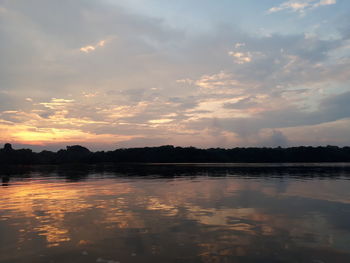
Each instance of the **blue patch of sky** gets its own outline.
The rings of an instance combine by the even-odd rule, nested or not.
[[[179,0],[175,1],[153,0],[108,0],[109,2],[121,5],[136,13],[144,14],[148,16],[161,18],[169,25],[174,28],[183,29],[194,34],[199,34],[211,31],[216,29],[218,25],[226,25],[231,26],[249,34],[258,35],[281,34],[285,35],[294,34],[310,33],[319,34],[322,38],[337,37],[337,29],[335,25],[337,18],[348,11],[350,6],[350,1],[346,0],[338,0],[336,5],[325,6],[306,11],[304,15],[289,10],[285,10],[270,14],[267,11],[272,7],[277,6],[286,1],[266,0],[247,0],[243,1],[225,0],[218,1],[210,0]]]

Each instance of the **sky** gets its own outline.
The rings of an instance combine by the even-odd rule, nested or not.
[[[81,144],[95,150],[107,150],[119,148],[167,145],[224,148],[257,146],[276,147],[332,145],[344,146],[350,143],[350,0],[220,0],[173,0],[0,0],[0,143],[10,142],[16,147],[27,147],[35,149],[59,149],[69,145]]]

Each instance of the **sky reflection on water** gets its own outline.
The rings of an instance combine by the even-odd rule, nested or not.
[[[23,178],[12,178],[0,188],[0,262],[197,262],[350,262],[350,182],[346,176],[320,178],[268,177],[231,176],[219,177],[200,176],[163,178],[155,176],[151,179],[139,177],[113,176],[113,173],[90,173],[82,180],[66,180],[54,172],[49,173],[37,172]]]

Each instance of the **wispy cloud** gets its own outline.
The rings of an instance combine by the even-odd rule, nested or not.
[[[336,4],[336,0],[290,0],[288,1],[283,3],[278,6],[273,7],[268,10],[268,13],[273,13],[286,10],[289,11],[298,12],[302,13],[306,11],[304,10],[311,9],[323,6],[332,5]]]
[[[50,109],[60,109],[64,108],[67,104],[70,104],[74,102],[74,100],[61,99],[53,98],[52,98],[50,102],[43,102],[38,104],[42,105]]]
[[[85,53],[89,53],[96,50],[97,48],[102,47],[106,44],[106,41],[104,40],[99,41],[96,45],[88,45],[80,48],[80,51]]]
[[[231,51],[227,54],[232,57],[234,58],[235,63],[239,64],[243,64],[248,63],[252,61],[252,54],[249,52],[237,52]]]

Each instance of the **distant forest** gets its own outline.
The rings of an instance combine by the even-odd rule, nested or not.
[[[117,149],[113,151],[104,151],[92,152],[88,149],[79,145],[69,146],[56,152],[44,151],[37,153],[29,149],[13,149],[11,145],[7,143],[0,151],[0,165],[6,165],[21,164],[25,165],[30,164],[55,164],[78,163],[96,164],[101,163],[238,163],[242,162],[251,163],[265,163],[270,162],[274,163],[287,162],[350,162],[350,147],[324,146],[326,147],[297,147],[283,148],[279,147],[275,148],[257,148],[253,147],[247,148],[240,148],[224,149],[220,148],[200,149],[193,147],[175,147],[170,145],[157,147],[131,148],[125,149]]]

